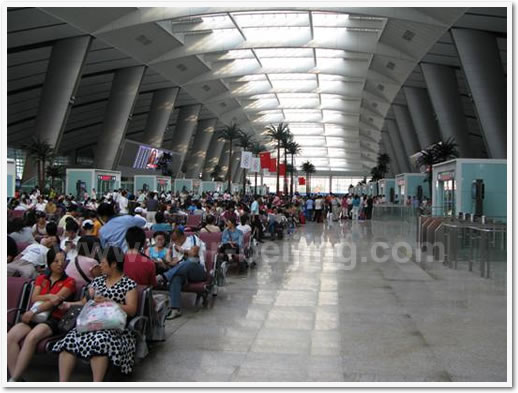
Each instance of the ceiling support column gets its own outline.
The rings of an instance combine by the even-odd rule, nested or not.
[[[171,114],[174,109],[175,101],[180,88],[166,88],[155,91],[153,94],[150,110],[148,114],[144,136],[142,142],[157,147],[161,147],[163,142],[164,134],[168,125]]]
[[[212,139],[217,121],[217,118],[203,120],[198,122],[198,126],[188,160],[185,164],[186,170],[186,177],[198,179],[204,167],[207,155],[207,150],[209,149],[209,145]]]
[[[414,125],[417,136],[421,149],[425,149],[441,140],[440,132],[437,120],[435,117],[431,101],[427,91],[423,88],[411,87],[403,87],[404,92],[408,106],[409,112]]]

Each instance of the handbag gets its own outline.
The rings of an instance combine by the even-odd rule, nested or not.
[[[58,328],[60,332],[65,333],[73,329],[76,325],[77,319],[84,305],[74,305],[69,308],[62,318],[58,321]]]

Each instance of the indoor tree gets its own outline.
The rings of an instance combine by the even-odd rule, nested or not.
[[[309,161],[307,161],[302,164],[301,169],[306,175],[306,180],[307,178],[306,185],[306,194],[309,195],[310,193],[310,178],[312,173],[315,173],[316,170],[314,165]]]
[[[239,139],[242,132],[239,127],[236,123],[232,123],[231,125],[224,128],[217,132],[216,136],[218,139],[222,139],[228,142],[230,146],[229,153],[229,157],[228,162],[229,162],[227,175],[228,179],[228,185],[227,192],[232,193],[231,185],[232,179],[232,164],[231,160],[232,154],[233,143]]]
[[[46,171],[46,176],[50,178],[50,188],[53,189],[54,187],[54,180],[57,179],[64,179],[65,177],[65,170],[64,166],[52,163],[47,166]]]
[[[279,180],[280,172],[280,153],[282,142],[287,136],[289,132],[289,125],[282,122],[276,126],[272,124],[266,127],[267,134],[271,139],[272,141],[276,142],[277,146],[277,182],[276,180],[277,192],[279,195],[280,191],[280,184]]]
[[[284,137],[281,141],[281,146],[284,150],[284,165],[285,169],[284,174],[284,194],[287,195],[288,193],[288,188],[287,179],[288,167],[287,169],[288,164],[287,162],[288,148],[290,143],[293,142],[293,133],[292,135],[289,129],[288,129],[284,135]]]
[[[26,152],[28,157],[32,158],[36,161],[37,169],[37,173],[38,185],[41,193],[43,194],[45,183],[46,162],[52,162],[55,154],[55,152],[52,146],[38,137],[33,137],[30,143],[23,146],[23,148]]]
[[[258,142],[254,142],[251,148],[252,153],[256,155],[257,156],[262,152],[266,151],[267,150],[266,146]],[[257,177],[258,175],[256,171],[255,173],[255,177],[254,194],[257,195]]]
[[[296,169],[294,165],[294,156],[300,153],[301,152],[301,148],[299,144],[292,140],[288,145],[287,149],[287,153],[291,155],[290,176],[291,177],[290,182],[290,196],[293,196],[293,174]]]
[[[241,132],[241,133],[238,139],[237,146],[241,147],[244,151],[251,151],[253,146],[255,143],[254,135],[250,133],[245,132]],[[246,194],[246,175],[247,169],[243,167],[243,195]]]
[[[218,182],[223,180],[221,177],[221,167],[218,163],[214,168],[210,175],[212,179],[212,181]]]

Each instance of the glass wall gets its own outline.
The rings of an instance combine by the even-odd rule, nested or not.
[[[310,193],[327,193],[332,192],[338,194],[344,194],[348,192],[350,185],[356,186],[359,182],[363,180],[363,177],[356,177],[334,176],[331,177],[331,191],[330,188],[330,176],[312,176],[310,182],[311,188]],[[276,192],[276,176],[269,176],[263,176],[263,183],[269,187],[269,192],[274,193]],[[298,185],[298,177],[304,175],[294,175],[294,190],[302,194],[306,194],[306,185]],[[254,184],[254,175],[247,176],[253,189]],[[283,190],[284,178],[280,176],[280,189]],[[259,175],[257,185],[261,185],[261,179]],[[288,191],[289,189],[290,179],[288,176]]]

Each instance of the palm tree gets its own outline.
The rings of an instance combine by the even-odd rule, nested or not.
[[[280,188],[279,176],[280,172],[280,152],[282,141],[286,138],[289,131],[289,125],[281,122],[277,126],[277,127],[272,124],[266,127],[267,134],[271,139],[277,143],[277,193],[280,193],[279,187]]]
[[[50,178],[51,179],[50,186],[51,189],[54,188],[54,180],[57,179],[63,179],[65,176],[65,170],[64,166],[60,165],[53,164],[49,164],[46,169],[46,176]]]
[[[288,128],[286,133],[285,133],[284,137],[281,142],[281,146],[284,150],[284,164],[285,168],[284,175],[284,194],[286,195],[288,194],[287,173],[288,173],[287,168],[288,163],[287,162],[287,156],[288,152],[287,151],[290,143],[293,142],[293,133],[292,135],[290,131]]]
[[[228,180],[228,193],[232,193],[231,185],[232,177],[232,165],[231,161],[232,153],[233,142],[239,138],[242,132],[236,123],[232,123],[232,124],[217,132],[216,136],[218,139],[222,139],[229,142],[230,147],[229,152],[229,157],[228,174],[227,172]]]
[[[442,141],[430,146],[426,149],[421,151],[419,156],[416,161],[416,165],[419,169],[424,168],[427,174],[427,178],[426,181],[428,182],[430,195],[432,195],[433,171],[432,169],[433,165],[458,157],[457,145],[454,138],[452,137],[443,142]]]
[[[444,162],[449,160],[455,158],[459,157],[459,153],[457,149],[457,145],[454,137],[450,137],[444,142],[441,141],[433,145],[433,150],[436,163]]]
[[[372,177],[371,181],[376,181],[384,178],[388,170],[388,165],[390,162],[390,158],[388,154],[382,153],[384,154],[379,154],[377,160],[377,166],[376,166],[371,169],[371,173]]]
[[[310,178],[311,174],[315,172],[316,170],[314,166],[310,161],[307,161],[302,164],[301,168],[302,170],[306,175],[307,180],[306,185],[306,194],[309,195],[310,193]]]
[[[295,168],[294,163],[294,157],[295,155],[300,153],[301,152],[301,148],[299,144],[293,141],[290,141],[287,148],[287,152],[291,155],[291,162],[290,169],[291,169],[290,173],[291,177],[290,182],[290,196],[293,196],[293,173]]]
[[[45,166],[47,162],[51,162],[53,160],[55,151],[53,147],[49,144],[43,141],[38,137],[33,137],[31,143],[24,145],[23,148],[26,151],[27,155],[35,160],[37,165],[37,175],[39,188],[41,193],[43,193],[45,184]]]
[[[218,163],[214,168],[210,175],[214,182],[215,181],[221,181],[222,179],[220,174],[221,170],[221,167]]]
[[[253,134],[250,134],[242,131],[239,137],[237,145],[243,149],[243,151],[251,151],[252,148],[255,143],[254,136]],[[246,168],[243,168],[243,195],[246,194]]]
[[[256,142],[252,145],[251,149],[252,153],[256,155],[256,156],[263,152],[267,150],[266,146],[258,142]],[[255,179],[254,194],[257,195],[257,177],[258,175],[256,171],[255,174]]]

